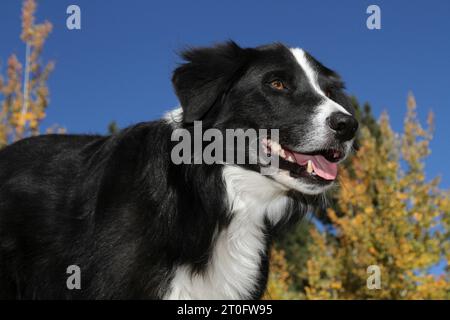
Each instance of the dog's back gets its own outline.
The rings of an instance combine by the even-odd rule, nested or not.
[[[125,289],[133,283],[132,264],[141,262],[135,256],[140,249],[138,241],[142,240],[144,224],[136,221],[143,199],[137,200],[141,195],[139,191],[140,175],[148,173],[152,164],[158,165],[158,161],[152,161],[151,156],[161,157],[162,152],[153,152],[148,138],[169,126],[152,123],[134,126],[117,135],[107,137],[66,135],[47,135],[25,139],[0,150],[0,299],[31,298],[94,298],[133,297],[134,293]],[[66,272],[69,265],[81,265],[84,287],[81,291],[67,289],[66,281],[69,276]],[[147,218],[151,217],[152,206],[146,204]],[[144,296],[152,297],[152,288]],[[143,296],[143,292],[136,292],[136,297]],[[159,180],[157,185],[162,186],[163,181]],[[165,145],[161,142],[155,148]]]
[[[55,294],[54,290],[47,286],[49,276],[54,276],[62,280],[64,275],[63,259],[69,252],[67,246],[74,240],[69,238],[70,228],[78,228],[72,222],[80,221],[75,212],[66,207],[72,201],[65,201],[76,195],[75,185],[81,182],[80,169],[88,155],[83,153],[89,149],[89,145],[101,144],[104,139],[92,136],[49,135],[25,139],[9,146],[0,151],[0,298],[41,297],[38,291],[45,292],[49,297]],[[27,288],[34,288],[30,292]]]

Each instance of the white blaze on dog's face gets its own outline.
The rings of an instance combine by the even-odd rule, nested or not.
[[[332,99],[332,94],[319,85],[319,76],[317,68],[318,63],[308,54],[299,47],[290,49],[296,60],[304,72],[307,80],[315,94],[321,97],[320,102],[313,106],[314,111],[304,137],[292,150],[285,150],[282,145],[274,143],[276,152],[283,158],[291,162],[295,162],[306,167],[306,175],[311,175],[319,181],[315,181],[307,178],[300,178],[292,177],[289,170],[282,170],[273,176],[274,179],[291,189],[296,189],[307,194],[318,194],[323,192],[332,185],[337,176],[337,163],[341,162],[348,155],[351,150],[358,124],[349,110]],[[298,149],[302,152],[294,152]]]
[[[350,150],[358,125],[354,117],[351,101],[343,91],[344,86],[339,76],[333,71],[324,66],[302,49],[290,49],[283,45],[276,44],[254,48],[241,48],[234,43],[228,43],[217,47],[195,49],[186,53],[184,57],[188,62],[175,71],[173,82],[183,109],[183,126],[190,126],[194,120],[202,120],[204,128],[212,127],[224,131],[228,129],[279,129],[279,141],[267,139],[264,147],[280,156],[278,172],[266,177],[278,182],[282,189],[295,190],[308,194],[318,194],[330,187],[337,178],[338,163],[346,157]],[[262,161],[259,165],[240,165],[247,169],[261,172],[264,165]],[[244,150],[250,154],[251,150]]]

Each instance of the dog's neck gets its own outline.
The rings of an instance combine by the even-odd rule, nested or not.
[[[267,225],[275,225],[290,212],[286,210],[289,200],[285,189],[276,182],[256,172],[246,170],[236,166],[225,166],[223,170],[223,176],[226,192],[226,200],[230,209],[230,222],[228,226],[216,234],[214,243],[209,262],[203,272],[197,274],[187,265],[178,267],[171,284],[172,290],[166,298],[173,299],[241,299],[258,298],[262,293],[265,287],[267,276],[267,265],[268,248]]]
[[[223,177],[226,187],[228,203],[231,209],[232,215],[237,219],[245,219],[249,222],[251,221],[255,222],[260,221],[261,223],[266,219],[274,226],[284,217],[286,213],[285,209],[288,201],[287,192],[287,188],[266,176],[254,171],[244,169],[238,166],[225,166],[223,170]]]

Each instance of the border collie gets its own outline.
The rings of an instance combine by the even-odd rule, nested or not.
[[[44,135],[21,140],[0,151],[0,299],[258,299],[264,293],[267,283],[269,252],[273,234],[283,226],[290,225],[304,214],[317,196],[332,186],[337,174],[337,166],[350,151],[358,124],[354,117],[350,101],[343,91],[343,83],[337,74],[324,66],[302,49],[291,49],[279,43],[253,48],[241,48],[232,41],[212,47],[190,49],[182,53],[183,62],[174,72],[172,82],[182,107],[158,121],[137,124],[111,136],[75,135]],[[174,165],[170,156],[174,143],[170,137],[177,128],[192,130],[194,121],[202,121],[203,128],[230,129],[279,129],[279,141],[268,145],[280,155],[280,170],[272,175],[261,175],[261,165],[236,165],[228,163]],[[69,290],[66,284],[68,266],[79,266],[82,288]]]

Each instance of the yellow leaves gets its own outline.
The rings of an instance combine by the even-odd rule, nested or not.
[[[364,213],[367,215],[373,214],[374,212],[374,211],[373,207],[369,206],[364,209]]]
[[[359,214],[355,216],[352,220],[352,224],[354,228],[357,228],[362,227],[363,222],[364,224],[365,217],[361,214]]]
[[[56,124],[54,124],[54,125],[46,129],[45,133],[48,134],[64,134],[66,133],[66,129]]]
[[[330,283],[330,288],[337,290],[341,289],[342,287],[342,283],[339,281],[334,281]]]
[[[21,39],[25,42],[29,40],[32,35],[33,31],[34,21],[34,16],[36,8],[36,4],[34,0],[27,0],[23,2],[22,13],[22,30]]]
[[[427,275],[420,278],[417,288],[415,292],[411,293],[411,299],[449,299],[450,287],[450,283],[442,276],[436,277],[432,275]]]
[[[306,297],[307,299],[312,300],[328,300],[332,298],[332,296],[329,291],[321,289],[318,289],[314,287],[306,287],[305,289]]]
[[[46,21],[41,24],[35,24],[35,13],[37,6],[35,0],[25,0],[23,4],[22,11],[22,29],[21,38],[25,43],[29,43],[34,46],[39,50],[41,49],[48,35],[52,31],[52,24]]]
[[[423,172],[424,164],[423,159],[430,154],[429,143],[431,140],[434,127],[433,121],[434,117],[432,113],[429,113],[427,121],[429,127],[425,130],[418,121],[416,111],[416,102],[414,96],[410,93],[408,96],[408,108],[404,126],[404,132],[402,137],[401,146],[402,155],[408,166],[408,170],[405,179],[407,179],[409,184],[413,184],[419,182],[423,182],[425,178]]]
[[[408,199],[408,195],[406,193],[402,192],[399,191],[397,194],[397,198],[399,201],[403,201]]]
[[[423,216],[422,214],[418,212],[414,212],[412,215],[415,220],[419,222],[422,220],[422,216]]]
[[[355,186],[354,193],[358,195],[362,195],[366,192],[366,188],[364,184],[358,184]]]
[[[48,105],[48,101],[49,91],[46,82],[50,73],[55,65],[52,62],[42,67],[41,60],[41,54],[45,41],[52,29],[52,25],[47,21],[41,24],[35,24],[35,20],[34,16],[36,9],[36,4],[34,0],[26,0],[23,5],[22,12],[22,30],[21,39],[25,42],[26,46],[25,69],[15,55],[11,55],[8,60],[8,67],[6,73],[6,79],[0,78],[0,96],[3,101],[1,104],[0,121],[3,125],[0,128],[0,148],[6,144],[20,139],[29,135],[35,135],[39,133],[39,126],[41,122],[45,117],[45,110]]]
[[[448,192],[444,193],[443,193],[442,197],[438,199],[438,205],[446,210],[450,211],[450,193]]]
[[[290,275],[289,273],[284,251],[273,248],[271,251],[271,256],[270,267],[271,273],[269,274],[269,278],[266,292],[263,299],[271,299],[275,300],[296,298],[295,293],[291,292],[289,287],[291,283]]]

